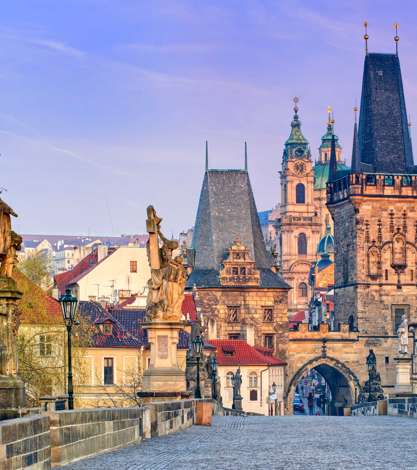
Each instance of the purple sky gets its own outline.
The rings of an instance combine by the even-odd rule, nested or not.
[[[392,52],[394,48],[392,23],[400,22],[400,55],[408,109],[413,123],[417,118],[417,8],[414,1],[353,1],[216,0],[212,1],[78,0],[13,0],[2,4],[0,27],[0,185],[8,189],[2,196],[20,213],[15,228],[24,233],[113,234],[144,232],[145,207],[152,202],[164,219],[165,233],[175,233],[193,225],[204,171],[204,141],[208,138],[210,166],[214,168],[243,167],[243,141],[248,140],[249,168],[258,210],[269,208],[278,203],[280,167],[283,143],[289,133],[293,96],[300,96],[300,114],[303,132],[310,142],[314,158],[325,127],[327,105],[333,105],[336,125],[346,160],[350,161],[354,104],[360,100],[363,59],[363,20],[369,20],[369,51]]]

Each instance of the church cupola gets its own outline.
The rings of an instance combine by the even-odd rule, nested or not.
[[[311,159],[311,155],[308,140],[304,136],[301,131],[301,122],[298,115],[298,104],[299,100],[296,96],[293,100],[294,102],[294,114],[293,119],[291,123],[291,132],[289,137],[285,143],[285,146],[283,156],[284,161],[291,159]]]
[[[339,143],[338,136],[334,134],[334,122],[332,109],[330,106],[327,108],[328,114],[327,127],[326,132],[321,139],[321,144],[319,148],[319,163],[328,163],[330,160],[331,143],[332,139],[332,135],[334,135],[336,146],[336,158],[339,163],[341,160],[341,154],[342,148]]]

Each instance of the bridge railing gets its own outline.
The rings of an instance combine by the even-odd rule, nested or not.
[[[197,402],[211,402],[211,400],[182,400],[178,401],[153,403],[139,408],[104,408],[57,411],[15,419],[5,420],[0,423],[0,468],[23,469],[37,464],[37,468],[49,469],[53,466],[63,465],[98,453],[123,447],[129,444],[138,443],[144,439],[167,434],[192,426],[196,418]]]

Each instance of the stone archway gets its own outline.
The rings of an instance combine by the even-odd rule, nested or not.
[[[343,406],[351,406],[357,402],[360,390],[360,383],[357,377],[350,369],[337,359],[332,357],[324,357],[320,356],[310,360],[297,370],[290,380],[286,392],[286,406],[287,414],[292,414],[292,405],[297,384],[303,375],[307,370],[315,369],[324,377],[330,388],[334,398],[331,407],[331,414],[337,415],[341,414]]]

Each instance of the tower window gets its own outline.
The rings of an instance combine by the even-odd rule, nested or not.
[[[238,306],[229,306],[228,309],[228,322],[233,323],[239,322],[240,316],[240,307]]]
[[[265,307],[263,311],[263,321],[266,322],[272,322],[273,320],[273,309],[269,307]]]
[[[297,244],[298,252],[299,255],[306,255],[307,253],[307,238],[305,234],[306,233],[300,233],[298,236]]]
[[[389,279],[389,274],[387,269],[385,269],[385,281],[388,281]]]
[[[299,182],[296,186],[296,203],[299,204],[304,204],[305,202],[305,188],[304,184],[300,183]]]
[[[265,348],[273,349],[274,345],[273,346],[274,340],[274,336],[272,335],[264,335],[263,340],[263,344]]]
[[[307,297],[307,287],[306,283],[303,282],[299,284],[298,288],[298,292],[300,297]]]

